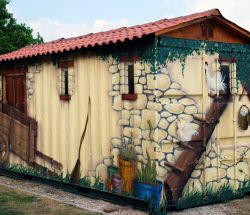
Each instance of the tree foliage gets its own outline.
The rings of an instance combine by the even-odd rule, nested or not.
[[[17,21],[13,16],[7,9],[7,5],[9,4],[9,0],[0,0],[0,54],[8,53],[9,52],[14,51],[23,47],[30,44],[36,44],[43,43],[43,39],[38,33],[36,37],[33,36],[33,31],[31,28],[26,25],[22,23],[17,23]]]

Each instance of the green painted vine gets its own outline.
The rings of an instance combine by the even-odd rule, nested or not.
[[[125,56],[130,57],[135,56],[139,57],[140,61],[148,63],[151,65],[151,70],[153,74],[156,74],[160,67],[168,62],[173,62],[179,59],[182,66],[182,71],[184,76],[185,63],[188,56],[191,56],[196,54],[201,55],[203,50],[204,50],[206,54],[212,55],[218,53],[220,57],[228,59],[236,58],[237,62],[237,79],[243,82],[250,90],[250,45],[246,44],[237,44],[217,42],[213,42],[201,40],[180,39],[165,37],[156,37],[150,36],[144,38],[117,44],[102,46],[95,48],[95,53],[103,59],[107,59],[110,55],[119,62],[120,58]]]
[[[236,44],[224,43],[218,42],[214,42],[195,40],[181,39],[177,39],[165,37],[159,37],[157,45],[158,49],[157,50],[157,60],[158,66],[167,62],[172,62],[179,59],[182,65],[182,71],[184,71],[186,58],[195,54],[201,55],[203,49],[206,54],[212,55],[218,53],[220,57],[224,58],[229,59],[235,58],[237,62],[236,61],[237,69],[237,79],[245,83],[250,89],[250,45]]]

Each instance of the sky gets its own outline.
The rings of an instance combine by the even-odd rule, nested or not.
[[[83,35],[89,33],[103,31],[120,27],[141,24],[165,18],[171,18],[190,14],[207,10],[214,8],[218,8],[222,13],[224,17],[244,28],[250,31],[250,0],[11,0],[8,9],[14,16],[18,22],[25,23],[33,29],[35,34],[39,32],[45,41],[49,41],[61,38],[65,38]]]

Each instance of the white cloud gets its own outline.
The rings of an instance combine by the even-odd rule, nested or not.
[[[43,37],[45,41],[49,41],[60,38],[65,38],[83,35],[88,33],[109,30],[113,28],[116,28],[126,26],[130,23],[127,19],[123,19],[115,21],[101,20],[96,20],[90,25],[84,24],[86,23],[81,23],[67,24],[58,22],[58,21],[47,18],[42,18],[37,21],[26,21],[25,23],[33,29],[35,33],[39,32]]]
[[[17,22],[28,24],[26,25],[30,26],[33,30],[35,37],[38,31],[42,37],[43,37],[45,41],[49,41],[61,38],[66,38],[78,36],[90,33],[92,33],[109,30],[112,29],[127,26],[129,25],[129,20],[124,18],[117,20],[113,21],[102,19],[94,20],[91,24],[87,24],[82,22],[76,23],[64,23],[48,18],[41,18],[37,20],[34,21],[28,20],[23,19],[23,17],[19,15],[18,11],[9,5],[7,5],[7,8],[10,13],[14,14],[14,17],[19,21]]]
[[[250,19],[248,20],[246,20],[241,23],[241,26],[249,31],[250,31]]]
[[[124,27],[124,26],[128,26],[129,22],[127,19],[119,19],[121,20],[111,22],[107,20],[102,19],[100,20],[96,20],[94,21],[92,26],[93,30],[93,32],[97,32],[101,31],[108,30],[115,28]]]
[[[237,24],[242,27],[247,28],[245,29],[250,30],[250,18],[249,14],[250,2],[249,0],[201,0],[193,0],[191,4],[187,5],[187,11],[188,13],[199,12],[206,10],[215,8],[219,9],[224,17]]]
[[[250,18],[249,14],[250,2],[249,0],[177,0],[179,1],[173,0],[162,0],[166,7],[166,11],[172,11],[170,18],[171,17],[175,17],[181,15],[186,15],[211,9],[216,8],[220,10],[223,16],[227,19],[248,30],[250,30]],[[166,17],[169,18],[169,16]]]

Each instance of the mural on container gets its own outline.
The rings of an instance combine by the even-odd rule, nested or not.
[[[17,171],[89,187],[149,201],[153,207],[174,205],[181,208],[229,199],[250,190],[250,132],[248,128],[250,121],[248,79],[249,44],[245,44],[250,38],[244,39],[229,34],[232,41],[222,41],[218,37],[213,40],[206,35],[198,39],[188,37],[180,38],[178,32],[169,33],[164,31],[148,37],[109,46],[92,47],[92,52],[85,48],[74,50],[68,55],[45,56],[24,66],[12,67],[2,61],[0,93],[1,104],[0,115],[0,158],[1,168]],[[190,28],[183,28],[183,34],[193,28],[201,29],[211,23],[201,21],[199,25],[192,23]],[[13,85],[19,86],[18,94],[23,91],[22,100],[17,99]],[[216,9],[212,15],[222,17]],[[53,46],[65,40],[51,42]],[[221,30],[220,34],[226,33]]]
[[[202,109],[199,103],[193,98],[188,96],[188,93],[183,90],[181,84],[172,80],[171,75],[176,72],[175,68],[180,66],[178,62],[169,63],[161,66],[156,75],[152,75],[151,71],[146,64],[138,62],[134,63],[135,69],[135,90],[138,99],[134,102],[122,100],[122,95],[128,91],[128,84],[124,84],[124,77],[127,77],[126,63],[118,64],[115,60],[109,70],[112,74],[112,87],[110,94],[113,98],[113,109],[121,112],[121,117],[117,123],[121,126],[123,136],[111,138],[112,146],[111,154],[119,159],[121,148],[126,147],[128,151],[127,154],[131,155],[135,166],[138,163],[139,168],[139,177],[131,176],[129,183],[135,178],[135,182],[144,175],[140,171],[146,172],[147,162],[151,163],[151,157],[155,160],[153,163],[156,167],[149,168],[148,173],[152,170],[152,174],[144,176],[146,183],[148,177],[151,182],[159,187],[162,187],[162,183],[172,171],[180,175],[180,180],[184,180],[183,187],[176,187],[179,192],[175,193],[175,199],[179,198],[184,189],[184,193],[198,191],[202,192],[204,187],[211,188],[214,192],[222,186],[233,186],[234,182],[232,174],[234,163],[230,165],[223,164],[223,151],[229,152],[223,149],[217,152],[215,136],[214,131],[222,113],[229,101],[230,86],[229,79],[229,70],[226,74],[219,62],[218,55],[205,56],[210,63],[204,61],[204,74],[206,87],[206,91],[211,99],[207,98],[209,107],[204,107],[206,119],[202,119]],[[191,162],[188,167],[192,169],[190,178],[186,184],[182,174],[186,170],[174,166],[184,149],[189,150],[185,153],[196,153],[187,161]],[[247,159],[242,164],[242,160],[249,152],[249,148],[247,145],[239,149],[239,159],[235,164],[246,166],[240,170],[241,178],[238,182],[242,183],[249,178],[249,169]],[[128,173],[123,176],[123,169],[120,176],[123,181],[127,181]],[[123,168],[118,160],[116,168]],[[99,165],[97,174],[103,174]],[[158,178],[150,179],[150,175],[156,177],[155,170]],[[131,168],[130,174],[134,174],[136,171]],[[135,186],[135,193],[141,197],[136,190],[138,186]],[[138,161],[134,162],[135,152]],[[202,145],[204,140],[207,142],[205,147]],[[132,145],[128,150],[127,142]],[[201,59],[198,55],[191,57]],[[204,157],[206,160],[205,168],[203,161]],[[190,71],[184,71],[187,76]],[[204,138],[204,123],[206,129]],[[174,178],[172,183],[176,183],[176,178]],[[146,190],[144,186],[141,190]],[[103,162],[100,166],[104,167]],[[221,94],[216,96],[217,92]],[[147,193],[147,195],[156,195]],[[131,190],[123,190],[126,192]],[[185,62],[188,64],[189,60]]]

